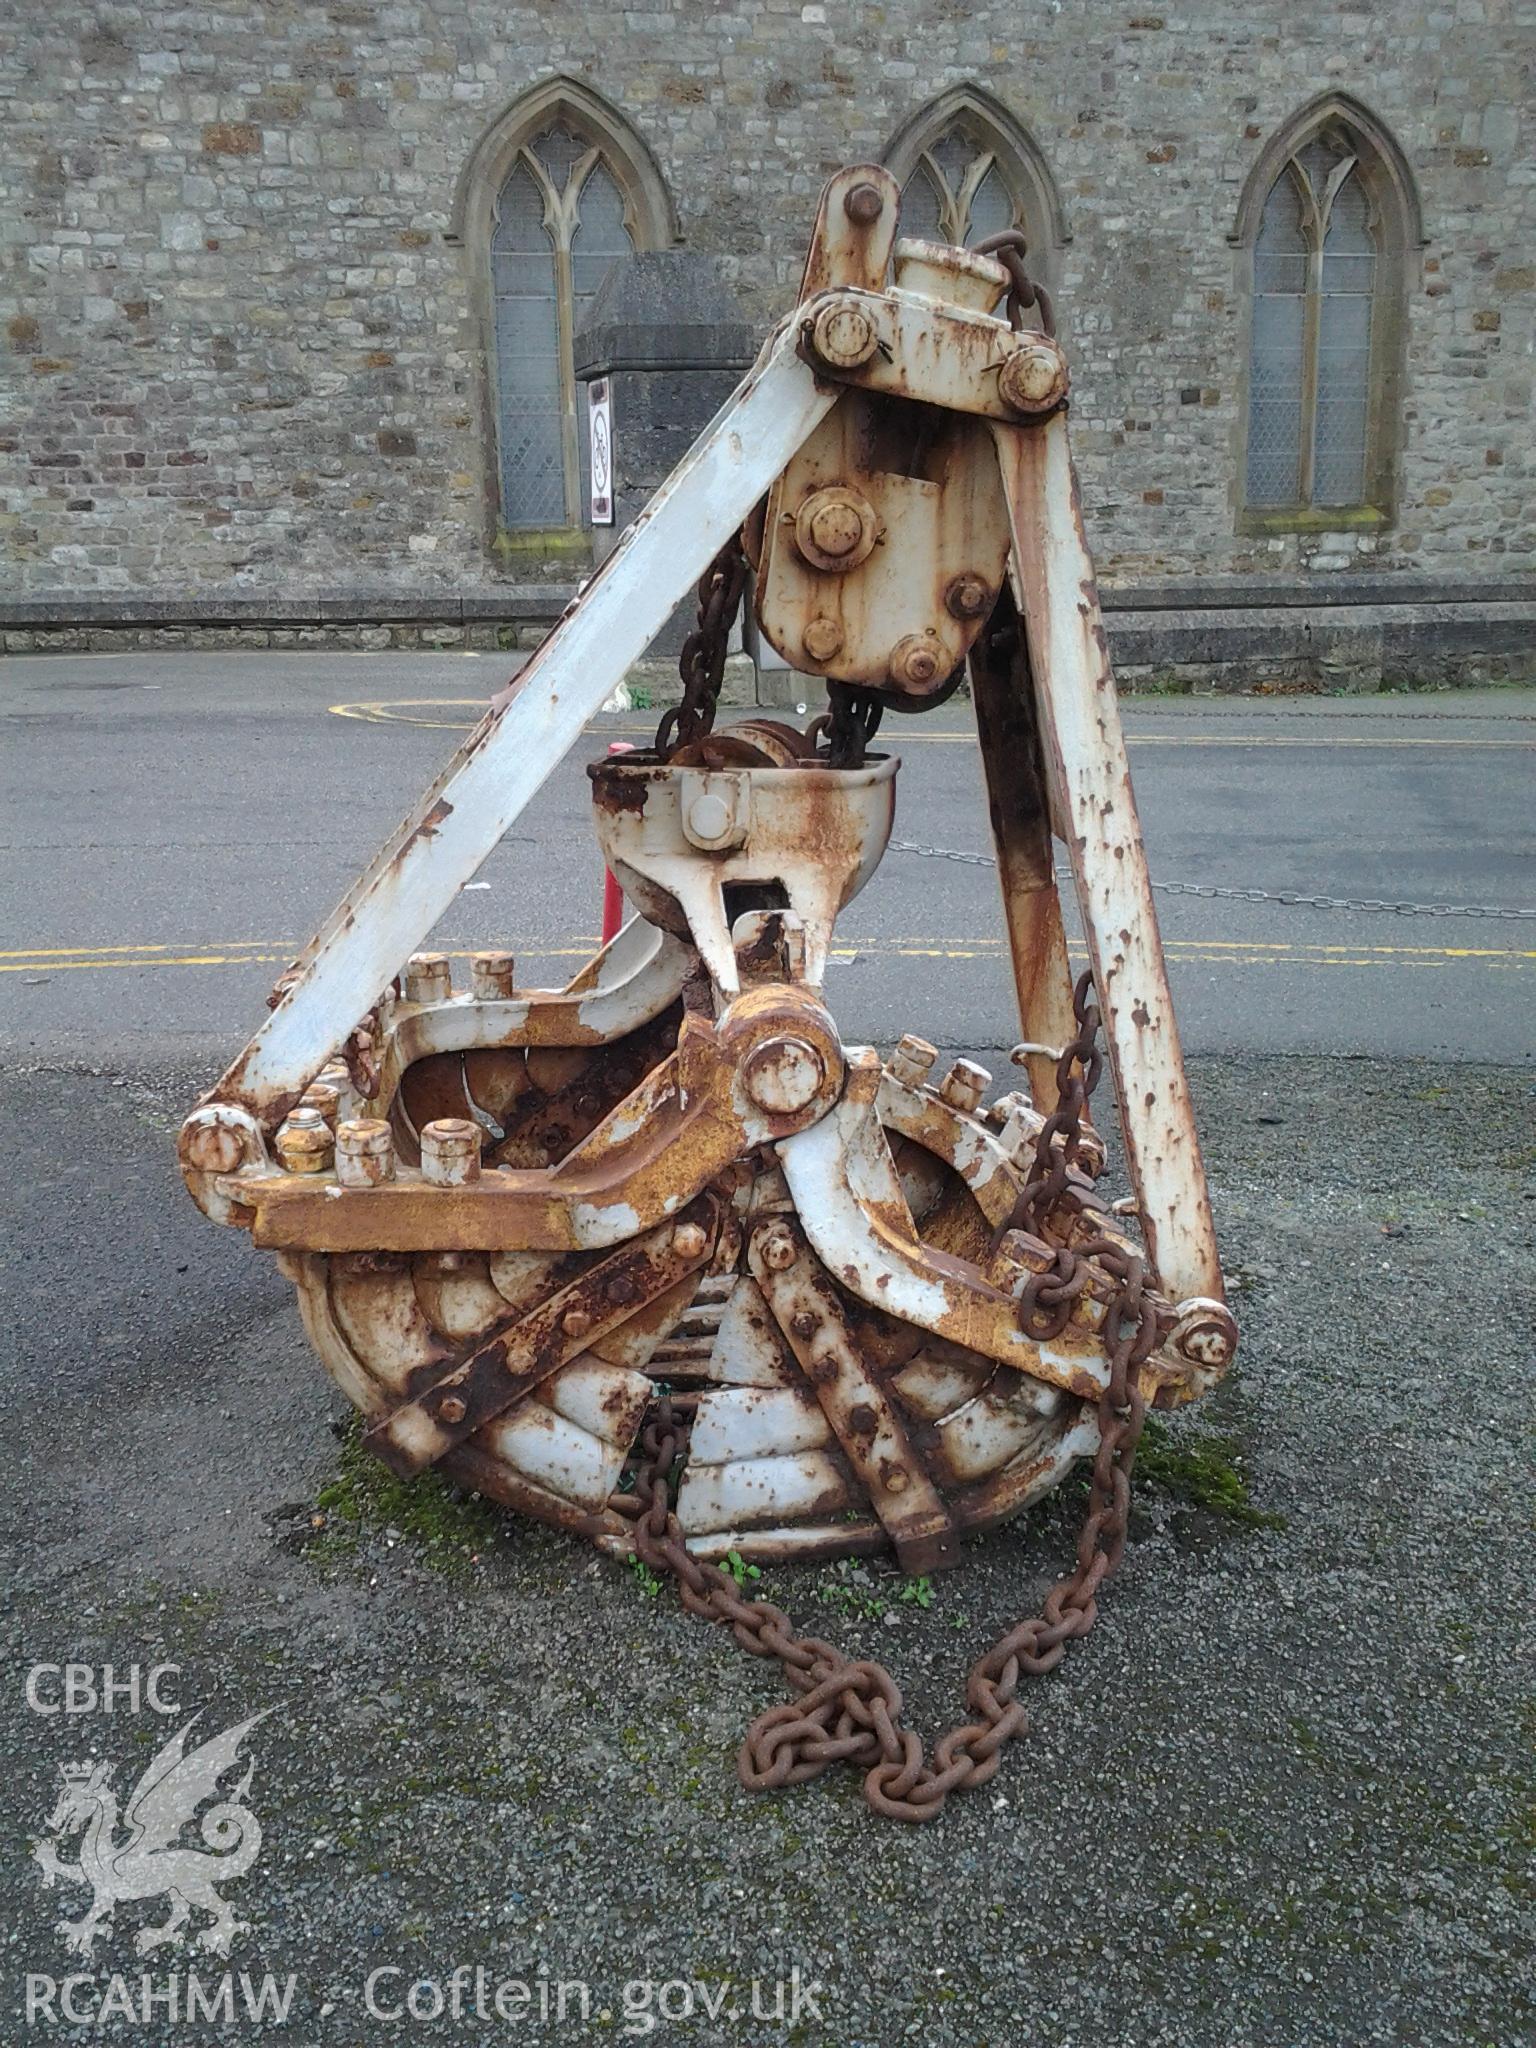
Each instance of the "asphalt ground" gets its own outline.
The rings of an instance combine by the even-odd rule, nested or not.
[[[505,656],[175,656],[9,659],[0,675],[7,741],[0,775],[6,856],[0,887],[0,1046],[80,1051],[177,1043],[221,1057],[244,1041],[272,981],[415,798],[507,672]],[[1152,873],[1160,884],[1495,908],[1534,908],[1536,693],[1501,692],[1470,698],[1132,701],[1126,718]],[[1529,1058],[1536,920],[1387,915],[1186,896],[1164,887],[1157,898],[1187,1048]],[[843,916],[830,986],[845,1034],[874,1041],[913,1029],[946,1046],[1008,1048],[1012,999],[995,882],[987,869],[895,851]],[[593,721],[593,739],[560,766],[441,926],[436,941],[455,952],[498,943],[517,949],[531,983],[566,980],[594,943],[602,893],[584,766],[606,741],[643,739],[649,720],[634,712]],[[974,855],[990,846],[968,707],[954,704],[932,717],[888,721],[888,743],[901,754],[895,840]]]
[[[471,664],[177,660],[8,664],[6,950],[41,964],[3,977],[8,1486],[2,1508],[7,1683],[0,1698],[0,2037],[180,2041],[208,2033],[167,2016],[169,1973],[296,1980],[283,2038],[305,2043],[655,2041],[1077,2048],[1106,2041],[1199,2048],[1525,2048],[1536,2033],[1536,1631],[1533,1627],[1532,1241],[1536,1231],[1527,934],[1519,923],[1393,918],[1169,897],[1162,904],[1242,1351],[1222,1389],[1153,1447],[1125,1563],[1094,1635],[1030,1695],[1035,1725],[991,1785],[919,1831],[873,1823],[849,1777],[759,1799],[740,1792],[731,1763],[741,1729],[779,1691],[775,1673],[575,1541],[435,1492],[372,1483],[329,1425],[343,1421],[272,1263],[190,1207],[170,1165],[179,1116],[254,1020],[271,976],[451,741]],[[1131,707],[1132,757],[1158,875],[1519,908],[1530,904],[1529,699]],[[228,1896],[249,1923],[231,1958],[132,1947],[165,1898],[125,1903],[89,1961],[72,1959],[54,1926],[87,1902],[79,1886],[44,1891],[28,1851],[59,1795],[59,1767],[103,1758],[123,1795],[179,1716],[32,1713],[27,1674],[64,1664],[179,1667],[167,1688],[207,1733],[268,1710],[249,1738],[261,1857]],[[1067,1561],[1080,1501],[1069,1493],[980,1541],[918,1601],[878,1566],[773,1571],[762,1585],[806,1627],[894,1665],[919,1727],[953,1719],[969,1660]],[[851,959],[829,985],[844,1026],[882,1043],[914,1027],[990,1062],[1009,1033],[1004,967],[971,942],[996,930],[986,874],[895,854],[845,921]],[[457,910],[454,938],[579,948],[596,906],[595,859],[576,831],[580,781],[567,771]],[[957,739],[912,739],[897,834],[965,851],[985,847],[973,762]],[[384,2018],[412,1984],[480,1966],[518,2017]],[[326,705],[423,698],[443,724],[329,715]],[[102,2016],[115,1971],[131,2004],[148,1970],[159,2006]],[[1404,935],[1439,952],[1432,970],[1369,950]],[[1248,958],[1305,943],[1372,966]],[[41,2009],[71,1970],[79,2027]]]

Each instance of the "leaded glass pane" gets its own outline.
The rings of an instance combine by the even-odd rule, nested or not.
[[[943,173],[951,194],[958,194],[962,187],[966,173],[977,153],[974,143],[958,128],[951,128],[929,152]]]
[[[1254,506],[1282,506],[1298,503],[1301,492],[1302,395],[1307,258],[1300,192],[1287,171],[1276,182],[1265,203],[1254,258],[1254,312],[1249,384],[1246,495]]]
[[[625,222],[622,192],[601,163],[594,166],[581,189],[578,221],[572,240],[572,281],[574,305],[574,330],[580,327],[585,310],[615,261],[633,247]],[[582,496],[581,515],[584,521],[590,508],[590,438],[585,412],[585,388],[576,389],[577,416],[575,422]]]
[[[543,221],[543,198],[528,168],[519,163],[501,192],[492,244],[492,256],[503,521],[509,527],[543,527],[563,524],[567,516],[561,446],[561,406],[555,262],[553,247]]]
[[[943,243],[948,237],[943,223],[941,197],[928,170],[920,163],[901,192],[900,232],[905,236]]]
[[[997,169],[993,164],[982,179],[973,197],[965,240],[971,244],[1007,229],[1014,224],[1014,208]]]
[[[531,146],[531,152],[539,161],[557,194],[563,192],[573,167],[587,151],[588,145],[563,125],[558,124],[535,139]]]
[[[1370,391],[1371,331],[1376,250],[1367,195],[1352,172],[1335,195],[1323,248],[1318,334],[1317,397],[1313,466],[1313,500],[1320,505],[1358,504],[1364,501]]]

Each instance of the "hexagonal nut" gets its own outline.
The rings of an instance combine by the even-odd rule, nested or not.
[[[1038,416],[1054,409],[1067,397],[1068,373],[1064,356],[1055,342],[1042,335],[1035,335],[1024,341],[1006,357],[999,372],[998,387],[1000,397],[1012,411],[1028,416]]]
[[[880,526],[876,510],[864,494],[848,485],[831,485],[810,493],[794,515],[795,545],[806,563],[833,574],[850,571],[866,560],[879,538]]]
[[[672,1234],[672,1249],[683,1259],[694,1260],[703,1256],[708,1244],[708,1234],[696,1221],[677,1225]]]
[[[289,1173],[314,1174],[329,1171],[334,1159],[334,1136],[318,1106],[302,1104],[290,1114],[276,1134],[273,1149],[279,1164]]]
[[[975,1111],[992,1079],[991,1073],[975,1063],[961,1059],[954,1062],[942,1081],[938,1091],[941,1100],[951,1107],[964,1113]]]
[[[1238,1333],[1235,1319],[1224,1303],[1211,1298],[1193,1297],[1178,1303],[1178,1318],[1169,1342],[1172,1350],[1202,1373],[1218,1375],[1225,1372],[1235,1355]]]
[[[771,1271],[780,1272],[787,1270],[795,1261],[796,1249],[792,1238],[782,1230],[774,1230],[765,1235],[761,1243],[761,1255],[763,1262]]]
[[[480,1178],[483,1131],[477,1123],[465,1118],[433,1119],[422,1126],[420,1133],[422,1177],[428,1184],[441,1187],[462,1186]]]
[[[936,634],[930,630],[903,636],[891,650],[888,663],[889,679],[894,687],[915,692],[924,692],[935,688],[947,678],[950,668],[944,649]]]
[[[185,1126],[181,1146],[184,1163],[194,1171],[209,1173],[232,1173],[239,1169],[246,1157],[246,1137],[239,1128],[225,1122],[199,1121]]]
[[[878,346],[878,336],[875,324],[866,308],[851,300],[837,300],[821,309],[814,320],[811,337],[811,349],[828,368],[847,371],[858,368],[873,357]]]
[[[477,1000],[487,1001],[511,998],[514,991],[515,957],[511,951],[497,950],[475,953],[471,961],[471,979],[472,993]]]
[[[964,572],[952,579],[945,591],[946,608],[952,617],[964,621],[982,618],[991,610],[995,596],[988,583],[980,576],[970,572]]]
[[[452,994],[451,969],[447,956],[441,953],[425,952],[411,955],[403,979],[403,989],[406,1000],[415,1003],[430,1003],[447,999]]]
[[[886,1063],[887,1070],[894,1079],[912,1089],[922,1086],[937,1059],[937,1049],[930,1042],[912,1034],[904,1034]]]
[[[806,653],[813,661],[822,662],[833,660],[844,644],[844,630],[839,620],[823,614],[816,614],[808,620],[802,630],[802,642]]]
[[[318,1080],[310,1084],[302,1099],[300,1108],[315,1110],[329,1129],[333,1129],[341,1114],[341,1091],[331,1082]]]
[[[390,1125],[382,1119],[364,1118],[339,1121],[335,1134],[335,1161],[337,1180],[345,1188],[367,1188],[393,1180],[395,1172],[395,1156],[393,1136]]]

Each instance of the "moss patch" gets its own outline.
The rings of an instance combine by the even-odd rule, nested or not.
[[[1254,1506],[1242,1464],[1241,1446],[1232,1438],[1212,1433],[1173,1431],[1155,1416],[1147,1419],[1136,1455],[1136,1479],[1173,1500],[1251,1527],[1285,1528],[1285,1517]]]
[[[432,1471],[406,1481],[391,1471],[363,1447],[361,1421],[353,1416],[345,1423],[335,1475],[318,1490],[312,1522],[313,1534],[305,1547],[307,1554],[325,1563],[354,1558],[365,1535],[375,1534],[402,1543],[439,1569],[462,1571],[478,1561],[495,1540],[502,1521],[499,1509],[479,1497],[467,1495]]]

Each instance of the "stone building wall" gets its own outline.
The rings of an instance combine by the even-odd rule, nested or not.
[[[1214,0],[1161,13],[1121,0],[1022,8],[1013,0],[642,0],[642,4],[487,5],[487,0],[231,0],[223,7],[19,0],[0,29],[0,351],[6,402],[0,437],[0,597],[289,598],[318,591],[424,597],[571,572],[495,546],[495,476],[474,285],[478,254],[448,240],[458,182],[488,124],[536,83],[561,73],[599,91],[649,147],[685,246],[713,253],[763,323],[789,303],[819,184],[839,162],[882,155],[900,126],[947,86],[981,85],[1029,131],[1054,179],[1070,238],[1048,256],[1075,376],[1074,429],[1091,529],[1106,584],[1203,588],[1329,569],[1402,574],[1431,589],[1533,569],[1531,309],[1536,305],[1536,127],[1529,90],[1536,10],[1512,0],[1301,8],[1286,0]],[[1244,183],[1280,123],[1330,88],[1357,95],[1397,141],[1418,188],[1426,242],[1404,253],[1405,362],[1395,519],[1384,529],[1241,535],[1234,513],[1243,380],[1246,253],[1230,244]]]

